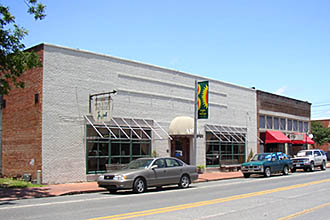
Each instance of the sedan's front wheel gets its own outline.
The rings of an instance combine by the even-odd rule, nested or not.
[[[178,184],[180,188],[188,188],[190,184],[190,180],[188,176],[187,175],[183,175],[180,180],[179,184]]]
[[[133,187],[133,191],[136,193],[141,193],[145,191],[146,189],[146,185],[145,181],[141,178],[137,178],[134,182]]]

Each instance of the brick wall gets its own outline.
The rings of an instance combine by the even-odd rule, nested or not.
[[[27,173],[32,174],[32,178],[35,179],[37,170],[41,170],[41,140],[42,98],[42,74],[43,76],[42,66],[26,72],[22,74],[21,78],[25,83],[25,89],[13,87],[8,96],[4,96],[4,100],[6,100],[6,106],[2,111],[2,173],[6,176],[19,176]],[[43,45],[34,48],[34,49],[40,57],[41,61],[43,61]],[[39,94],[39,103],[35,103],[35,94]]]
[[[265,110],[274,112],[278,112],[297,116],[310,118],[310,108],[311,104],[310,103],[294,99],[278,95],[265,92],[258,90],[257,93],[257,99],[258,109],[261,110]]]

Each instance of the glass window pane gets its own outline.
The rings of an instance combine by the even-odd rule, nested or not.
[[[135,155],[141,155],[141,148],[139,143],[133,143],[132,150],[132,154]]]
[[[288,131],[292,131],[292,120],[290,119],[288,119],[287,123],[288,121]]]
[[[259,128],[265,128],[265,116],[264,115],[260,115],[259,120]]]
[[[267,116],[267,129],[272,129],[273,128],[272,117],[271,116]]]
[[[274,128],[275,130],[279,130],[279,118],[275,117],[274,118]]]
[[[301,121],[299,121],[299,132],[303,132],[303,122]]]
[[[286,130],[286,119],[285,118],[281,118],[280,121],[280,130]]]
[[[107,143],[99,143],[99,156],[108,156],[109,154],[109,144]]]
[[[309,128],[308,126],[308,122],[304,122],[304,132],[307,133]]]
[[[89,142],[88,143],[88,156],[97,156],[97,143]]]
[[[118,143],[111,143],[111,154],[112,156],[119,155],[120,155],[120,144]]]
[[[297,120],[293,120],[293,131],[298,131],[298,121]]]
[[[121,154],[122,156],[129,155],[130,155],[130,144],[128,143],[122,143],[121,146]]]
[[[121,160],[121,164],[128,164],[130,162],[130,158],[128,157],[122,157]]]
[[[108,163],[108,158],[99,158],[98,161],[99,165],[98,163],[99,168],[98,166],[98,171],[106,171],[106,166],[104,165]]]

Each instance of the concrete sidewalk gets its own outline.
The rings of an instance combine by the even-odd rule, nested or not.
[[[49,185],[44,187],[32,188],[4,188],[0,189],[0,202],[5,201],[16,200],[21,199],[36,198],[58,196],[85,193],[97,192],[108,191],[103,188],[99,188],[96,182],[84,182],[82,183],[75,183],[63,184]],[[221,180],[228,179],[239,178],[243,177],[242,173],[239,171],[237,172],[212,172],[200,174],[198,180],[194,183],[203,182]]]

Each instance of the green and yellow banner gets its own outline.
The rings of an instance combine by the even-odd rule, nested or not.
[[[198,93],[197,97],[198,103],[198,119],[208,119],[208,89],[209,91],[208,81],[204,81],[202,82],[198,82]]]

